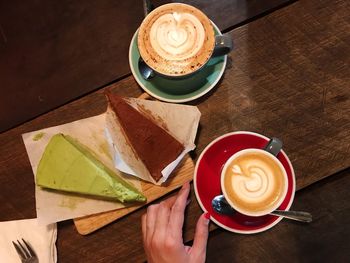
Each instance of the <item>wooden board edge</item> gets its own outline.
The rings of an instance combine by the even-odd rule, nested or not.
[[[167,194],[177,189],[182,186],[186,182],[190,182],[193,178],[194,169],[195,165],[191,157],[188,154],[187,157],[174,172],[174,176],[168,180],[170,181],[165,183],[171,185],[167,186],[158,186],[152,185],[149,183],[143,185],[149,188],[157,189],[157,188],[165,190],[164,192],[157,196],[152,197],[144,204],[133,206],[126,208],[109,211],[73,219],[74,224],[78,233],[82,235],[88,235],[105,226],[133,212],[143,207]],[[178,176],[177,175],[182,173],[187,173],[188,175],[184,177]]]

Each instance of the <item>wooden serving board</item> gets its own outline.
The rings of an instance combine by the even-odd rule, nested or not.
[[[188,154],[171,175],[171,176],[162,186],[158,186],[150,183],[142,181],[141,184],[143,194],[147,197],[147,202],[142,204],[116,210],[96,214],[74,219],[74,223],[79,234],[83,235],[87,235],[120,218],[121,218],[138,209],[161,197],[170,192],[182,186],[186,182],[193,180],[194,168],[194,163]]]

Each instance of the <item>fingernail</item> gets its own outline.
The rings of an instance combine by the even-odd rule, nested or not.
[[[209,224],[210,219],[210,215],[207,211],[204,215],[205,220],[206,218],[206,223]]]
[[[190,204],[191,200],[192,199],[187,199],[186,204],[186,206]]]

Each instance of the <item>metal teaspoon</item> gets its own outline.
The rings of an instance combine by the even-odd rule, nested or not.
[[[309,223],[312,222],[312,216],[310,213],[301,211],[290,211],[280,210],[276,210],[272,212],[271,211],[270,215],[278,216],[298,221],[303,222]],[[212,201],[212,206],[215,211],[220,214],[228,215],[232,215],[237,212],[228,204],[228,203],[223,195],[217,195]]]

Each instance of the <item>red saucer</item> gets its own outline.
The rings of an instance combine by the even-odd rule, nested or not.
[[[215,212],[211,206],[211,202],[214,197],[221,194],[220,179],[221,171],[228,158],[237,152],[244,149],[253,148],[262,149],[268,143],[269,138],[259,134],[251,132],[240,131],[226,134],[216,139],[207,146],[201,154],[196,164],[194,176],[194,186],[196,197],[202,209],[211,215],[211,220],[221,227],[229,231],[238,233],[249,234],[261,232],[266,230],[277,224],[283,218],[269,215],[257,217],[246,216],[238,213],[232,216],[221,215]],[[295,176],[293,168],[290,161],[284,151],[282,150],[277,156],[287,172],[288,180],[288,189],[287,194],[279,209],[282,210],[289,210],[294,198],[295,188]]]

